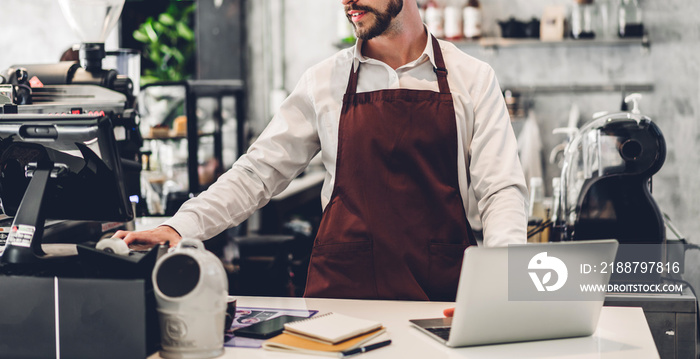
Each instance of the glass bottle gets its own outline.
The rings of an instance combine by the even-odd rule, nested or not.
[[[555,241],[561,241],[565,232],[565,228],[564,221],[561,217],[561,209],[560,205],[561,197],[561,186],[560,177],[554,177],[552,180],[552,190],[553,194],[551,208],[552,208],[551,215],[552,229],[548,241],[552,242]]]
[[[480,4],[478,0],[469,0],[463,11],[463,21],[464,25],[463,34],[465,38],[472,39],[476,39],[482,36],[481,24],[482,20]]]
[[[530,186],[529,190],[530,192],[529,215],[529,219],[537,218],[543,220],[548,219],[546,215],[546,211],[544,201],[544,190],[543,179],[540,177],[531,177],[530,180]]]
[[[434,0],[431,0],[427,3],[425,12],[426,24],[429,30],[435,37],[440,38],[444,38],[444,12],[442,7]]]
[[[462,8],[454,4],[448,4],[444,9],[444,28],[445,38],[449,40],[457,40],[461,38],[463,34],[462,27]]]
[[[596,33],[597,37],[608,40],[613,39],[618,37],[617,4],[619,0],[597,0],[597,5],[599,20],[599,31]]]
[[[637,0],[620,0],[618,11],[618,33],[621,38],[630,37],[641,37],[644,33],[644,28],[642,16],[642,11]]]
[[[595,37],[594,25],[596,20],[597,15],[593,0],[576,0],[572,8],[571,19],[571,36],[575,39],[591,39]]]

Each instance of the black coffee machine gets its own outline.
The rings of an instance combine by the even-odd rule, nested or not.
[[[614,238],[621,243],[658,244],[665,242],[665,227],[662,214],[651,194],[651,178],[664,164],[666,153],[665,140],[658,126],[638,111],[636,101],[640,97],[635,94],[626,98],[635,104],[631,111],[601,115],[582,127],[567,146],[562,171],[559,206],[554,223],[555,230],[562,240],[584,240]]]

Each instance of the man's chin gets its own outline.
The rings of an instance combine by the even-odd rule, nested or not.
[[[376,29],[370,28],[365,28],[365,29],[358,31],[356,28],[355,32],[355,36],[360,39],[365,40],[369,40],[381,35],[382,31],[377,31]]]
[[[363,41],[369,40],[374,37],[367,36],[366,34],[359,33],[356,33],[356,38],[360,39],[361,40],[365,40]]]

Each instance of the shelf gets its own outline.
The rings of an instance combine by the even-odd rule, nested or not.
[[[610,92],[624,92],[628,93],[637,92],[654,92],[654,84],[575,84],[573,85],[553,85],[513,86],[503,86],[503,90],[509,90],[516,93],[543,94],[581,93]]]
[[[597,39],[578,39],[566,38],[560,41],[543,41],[539,39],[531,38],[513,38],[491,37],[486,37],[475,40],[458,40],[452,41],[457,47],[478,46],[486,48],[515,47],[533,47],[537,46],[548,47],[563,47],[594,46],[615,46],[638,45],[645,47],[650,47],[648,36],[634,38]]]
[[[223,137],[222,130],[224,122],[224,105],[224,97],[233,97],[233,105],[235,109],[236,129],[236,144],[237,156],[243,153],[247,147],[247,138],[245,130],[246,114],[245,110],[246,100],[245,85],[243,81],[237,80],[221,79],[223,80],[192,80],[172,82],[158,82],[142,87],[140,96],[149,96],[153,98],[171,102],[170,106],[164,106],[170,111],[177,109],[176,117],[186,116],[186,131],[162,130],[153,137],[150,133],[144,134],[144,140],[150,142],[179,142],[178,146],[187,146],[187,160],[186,164],[187,186],[186,196],[169,199],[166,192],[157,193],[161,198],[165,214],[174,213],[179,207],[181,200],[186,200],[188,196],[196,195],[208,187],[218,175],[224,172],[223,155]],[[200,176],[200,145],[200,140],[203,136],[207,138],[207,148],[204,152],[211,152],[212,164],[210,171],[214,178],[203,180]],[[197,114],[198,101],[205,98],[209,99],[207,102],[211,112],[210,116],[213,121],[213,128],[203,132],[198,129],[198,122],[201,115]],[[178,178],[179,183],[185,185],[185,180]],[[166,118],[167,113],[159,115],[161,119]],[[150,113],[149,108],[144,108],[144,113]],[[153,107],[153,111],[162,109]],[[143,101],[145,105],[151,102]],[[225,106],[230,106],[227,101]]]
[[[632,38],[596,39],[578,39],[566,38],[560,41],[544,41],[534,38],[513,38],[491,37],[485,37],[475,40],[447,40],[453,43],[458,47],[472,47],[495,48],[526,47],[577,47],[600,46],[621,46],[638,45],[646,48],[650,47],[650,42],[648,36],[646,35],[642,37]],[[339,49],[351,47],[354,43],[339,42],[334,44]]]
[[[187,135],[181,135],[179,136],[170,136],[156,137],[144,136],[143,139],[146,140],[178,140],[187,139]],[[216,134],[214,133],[206,133],[200,132],[197,137],[201,137],[212,136]]]

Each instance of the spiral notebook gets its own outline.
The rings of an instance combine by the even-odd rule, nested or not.
[[[284,333],[329,344],[336,344],[348,339],[376,330],[382,327],[381,323],[377,321],[353,317],[337,313],[330,312],[325,314],[296,322],[286,323]]]

